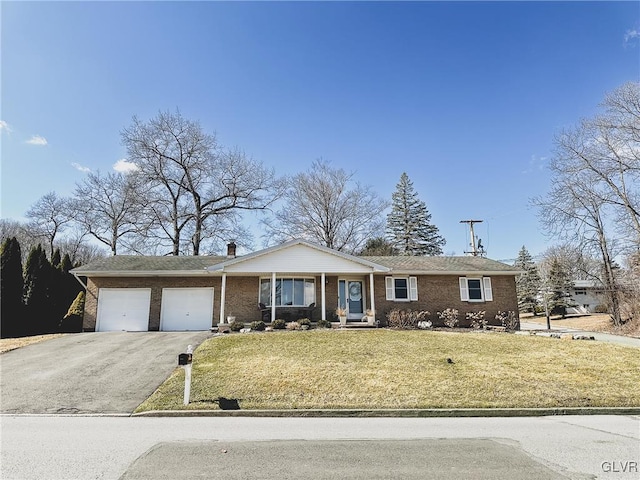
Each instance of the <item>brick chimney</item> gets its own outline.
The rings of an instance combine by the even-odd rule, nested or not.
[[[233,242],[231,242],[227,244],[227,256],[231,258],[235,258],[236,256],[236,244]]]

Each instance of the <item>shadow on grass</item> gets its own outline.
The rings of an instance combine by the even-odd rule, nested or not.
[[[195,402],[210,403],[217,403],[221,410],[240,410],[239,399],[230,399],[223,397],[219,397],[216,399],[199,399]]]

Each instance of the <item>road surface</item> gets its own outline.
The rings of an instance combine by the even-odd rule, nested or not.
[[[271,479],[302,478],[309,479],[422,478],[459,479],[633,479],[640,479],[640,416],[574,416],[503,418],[252,418],[240,417],[166,418],[78,416],[20,416],[4,415],[0,417],[1,439],[1,479],[159,479],[216,478]]]

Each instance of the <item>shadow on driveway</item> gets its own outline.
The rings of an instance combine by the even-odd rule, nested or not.
[[[120,413],[129,414],[151,394],[169,375],[177,365],[177,355],[185,350],[190,343],[194,348],[211,335],[209,332],[97,332],[73,334],[20,348],[0,355],[0,408],[2,413],[19,414]]]

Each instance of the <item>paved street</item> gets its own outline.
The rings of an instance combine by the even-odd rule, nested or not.
[[[164,381],[176,366],[178,354],[191,344],[195,347],[211,334],[207,332],[103,332],[74,334],[31,345],[0,355],[0,405],[2,413],[130,413]]]
[[[259,479],[303,478],[315,479],[346,478],[537,479],[637,479],[640,462],[640,416],[576,416],[501,418],[260,418],[233,417],[173,418],[54,416],[4,416],[0,418],[1,436],[1,476],[2,480],[59,479],[185,479],[189,478]]]

